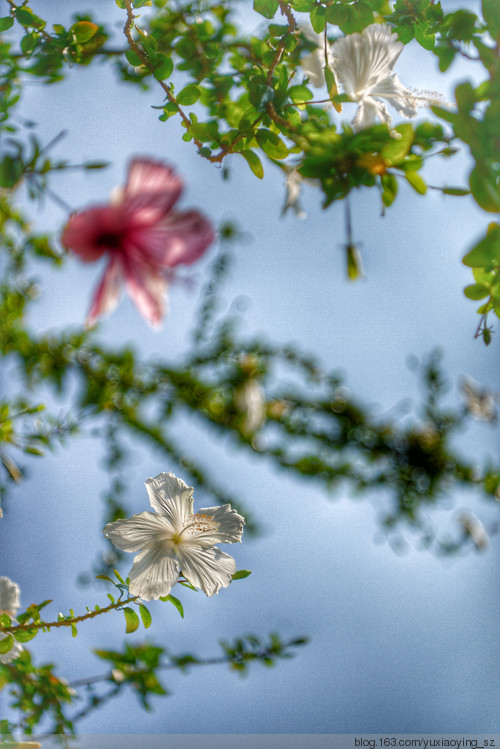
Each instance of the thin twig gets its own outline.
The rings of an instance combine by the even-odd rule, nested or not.
[[[81,622],[85,620],[90,619],[114,609],[118,609],[129,603],[133,603],[137,600],[138,596],[134,596],[124,600],[118,601],[106,607],[95,610],[81,616],[58,620],[54,622],[36,622],[11,626],[6,626],[0,627],[0,633],[13,634],[17,632],[38,629],[49,629],[53,627],[57,627],[70,626]]]

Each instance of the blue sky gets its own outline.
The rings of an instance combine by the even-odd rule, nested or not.
[[[79,726],[83,733],[407,733],[498,732],[498,549],[496,538],[487,552],[445,560],[414,550],[400,557],[381,541],[377,515],[380,496],[351,499],[348,489],[330,498],[304,481],[293,480],[200,427],[193,417],[174,424],[179,445],[198,456],[202,465],[220,467],[220,482],[250,506],[266,532],[260,537],[231,549],[239,567],[253,570],[252,576],[210,599],[183,589],[184,620],[169,606],[155,603],[149,636],[175,652],[188,650],[204,657],[218,654],[217,641],[249,632],[264,635],[274,630],[286,637],[306,634],[312,641],[294,659],[267,670],[257,663],[246,680],[221,667],[201,669],[188,676],[167,672],[164,681],[173,696],[154,700],[154,713],[143,712],[132,694],[95,712]],[[19,111],[38,123],[37,134],[46,142],[63,130],[69,132],[54,156],[111,161],[109,169],[84,175],[74,171],[54,178],[52,186],[74,209],[106,200],[112,187],[124,182],[127,163],[132,155],[150,155],[175,165],[187,183],[181,207],[199,207],[215,221],[235,219],[249,237],[237,250],[234,268],[223,291],[222,309],[228,309],[237,296],[249,299],[241,331],[264,334],[279,342],[293,341],[345,374],[347,386],[382,413],[406,397],[418,397],[418,383],[406,365],[407,355],[424,356],[439,344],[444,350],[444,364],[455,386],[449,402],[458,402],[457,379],[466,372],[493,389],[500,389],[496,340],[489,349],[473,339],[476,323],[474,305],[461,294],[471,275],[459,260],[483,230],[485,218],[468,199],[452,199],[431,191],[424,199],[405,186],[384,219],[374,191],[358,193],[352,203],[355,239],[361,243],[366,279],[354,285],[345,281],[343,205],[321,210],[318,191],[308,186],[303,197],[308,219],[279,218],[284,195],[282,173],[269,163],[263,183],[256,180],[244,162],[231,162],[231,180],[223,183],[220,170],[198,158],[192,145],[182,141],[176,122],[161,123],[151,106],[161,103],[161,91],[140,92],[122,82],[104,64],[72,69],[65,82],[49,87],[30,83]],[[0,570],[21,585],[23,605],[53,597],[52,613],[103,602],[104,591],[76,587],[76,579],[103,547],[100,494],[107,488],[100,443],[89,434],[30,467],[30,476],[12,497],[0,529]],[[144,355],[177,358],[187,349],[197,293],[216,248],[193,270],[194,291],[181,284],[171,286],[169,315],[160,333],[149,328],[126,298],[100,329],[103,342],[130,343]],[[75,258],[58,272],[37,271],[44,284],[30,320],[41,331],[80,325],[101,272],[99,265],[80,265]],[[76,641],[66,631],[40,635],[31,645],[37,662],[55,660],[68,680],[105,671],[89,649],[119,646],[124,636],[121,614],[82,625]],[[457,65],[446,78],[437,74],[437,61],[411,42],[397,63],[401,80],[408,86],[442,91],[446,98],[469,72]],[[161,456],[137,444],[127,476],[132,513],[148,509],[144,479],[173,468]],[[53,22],[64,22],[72,12],[91,9],[121,26],[124,14],[111,2],[31,2],[34,11]],[[460,448],[481,459],[498,456],[498,431],[489,425],[474,425],[464,436]],[[429,183],[461,184],[466,177],[469,163],[465,155],[427,165]],[[48,201],[41,210],[28,206],[35,227],[58,232],[68,217]],[[467,505],[492,522],[493,512],[473,498],[455,493],[449,502],[455,513]],[[205,506],[203,494],[195,491],[195,506]],[[0,692],[0,709],[4,715],[6,697]],[[445,11],[459,4],[442,2]]]

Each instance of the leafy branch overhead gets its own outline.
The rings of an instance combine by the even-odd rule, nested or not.
[[[76,163],[57,157],[65,132],[43,144],[34,123],[17,115],[24,87],[33,80],[52,86],[72,75],[75,66],[112,65],[119,80],[155,95],[151,113],[213,167],[213,180],[230,179],[235,165],[244,162],[259,181],[273,168],[286,176],[285,206],[303,217],[300,198],[304,185],[317,190],[323,208],[344,200],[347,274],[352,281],[362,274],[350,195],[376,189],[382,213],[388,212],[405,185],[420,197],[435,189],[451,200],[469,196],[486,216],[484,233],[462,258],[474,275],[464,294],[480,304],[476,337],[492,342],[492,318],[500,316],[500,163],[498,156],[500,109],[500,17],[497,0],[482,0],[480,15],[466,7],[447,12],[434,0],[253,0],[255,31],[246,31],[235,4],[226,0],[116,0],[120,21],[116,28],[93,14],[76,13],[68,25],[47,23],[26,0],[7,0],[0,22],[0,224],[2,264],[0,287],[0,353],[12,377],[0,404],[0,516],[13,510],[27,474],[46,453],[85,436],[100,441],[109,486],[103,497],[103,551],[80,577],[81,584],[107,586],[109,604],[47,616],[50,599],[21,608],[19,585],[0,576],[0,689],[7,689],[20,721],[0,720],[0,733],[9,747],[15,745],[14,734],[48,731],[68,736],[90,712],[131,688],[145,709],[167,692],[159,672],[225,664],[242,674],[254,660],[269,666],[292,655],[306,640],[271,634],[267,643],[251,634],[220,643],[222,655],[202,658],[189,653],[173,654],[162,644],[131,642],[130,634],[152,626],[158,598],[179,624],[188,608],[180,593],[199,589],[210,596],[251,575],[217,546],[259,533],[260,526],[250,497],[231,496],[218,470],[196,455],[175,429],[175,419],[194,416],[205,437],[224,436],[228,443],[307,485],[322,487],[330,497],[346,488],[351,494],[380,497],[378,521],[396,550],[410,532],[420,547],[449,555],[473,548],[483,551],[497,528],[464,511],[445,531],[434,518],[459,489],[482,499],[488,511],[500,500],[500,463],[493,457],[478,463],[457,447],[457,437],[473,419],[494,423],[498,395],[467,378],[451,396],[438,351],[413,366],[421,381],[423,396],[410,410],[399,404],[382,416],[347,388],[344,379],[295,345],[284,345],[240,333],[237,314],[222,314],[219,300],[242,234],[228,221],[215,230],[209,217],[197,209],[179,210],[183,182],[173,167],[151,157],[132,158],[124,184],[106,202],[72,213],[53,187],[57,173],[101,170],[108,163],[95,160]],[[195,263],[215,242],[219,243],[200,297],[189,346],[182,355],[143,358],[131,347],[108,346],[92,326],[115,307],[123,285],[146,321],[157,327],[164,315],[167,287],[178,264]],[[34,303],[41,291],[36,269],[63,274],[71,252],[87,263],[103,258],[108,262],[91,304],[86,326],[48,333],[36,331]],[[67,682],[52,664],[37,665],[26,645],[37,637],[67,627],[73,633],[101,617],[120,617],[126,643],[113,649],[94,649],[107,672]],[[418,91],[419,80],[398,80],[398,59],[414,50],[432,56],[442,74],[462,59],[475,74],[457,86],[449,103],[438,92]],[[128,495],[131,445],[141,444],[184,477],[165,472],[146,482],[151,508],[129,518]],[[29,201],[53,200],[64,211],[67,224],[55,234],[41,233],[18,201],[23,189]],[[428,184],[427,161],[451,159],[460,150],[470,158],[465,184]],[[192,489],[184,478],[215,505],[193,512]],[[136,554],[128,577],[118,571],[128,552]]]

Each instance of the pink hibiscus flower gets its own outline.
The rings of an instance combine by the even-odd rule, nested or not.
[[[102,314],[110,312],[119,301],[123,281],[131,298],[140,312],[152,326],[158,326],[164,313],[168,270],[179,264],[189,264],[197,260],[214,240],[214,231],[210,221],[197,211],[177,212],[172,209],[182,193],[183,183],[170,167],[147,158],[133,160],[130,166],[126,187],[113,192],[109,205],[96,206],[72,215],[62,234],[62,245],[76,254],[85,262],[93,262],[106,253],[109,257],[109,262],[94,297],[87,319],[87,325],[92,326]]]

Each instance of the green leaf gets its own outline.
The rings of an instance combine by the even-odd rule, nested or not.
[[[194,84],[190,84],[184,88],[177,94],[176,99],[178,104],[183,105],[191,105],[197,102],[200,96],[201,92],[200,88]]]
[[[121,584],[125,585],[125,582],[119,573],[116,569],[112,570],[114,571],[115,575]]]
[[[243,579],[247,577],[253,573],[249,570],[238,570],[233,574],[232,578],[233,582],[235,580]]]
[[[395,129],[401,137],[397,138],[391,138],[389,142],[382,147],[381,152],[381,156],[388,162],[393,165],[397,164],[405,158],[409,152],[414,139],[414,133],[412,125],[408,123],[397,126]]]
[[[137,630],[139,626],[140,622],[139,618],[136,612],[130,607],[125,607],[123,610],[125,616],[126,622],[126,633],[131,633]]]
[[[70,30],[75,37],[78,43],[84,43],[88,41],[94,37],[97,32],[99,27],[95,24],[89,21],[81,21],[76,23],[71,26]]]
[[[472,171],[469,180],[470,187],[474,198],[481,208],[489,212],[500,212],[500,185],[493,170],[483,163],[477,163],[475,168]]]
[[[490,287],[485,284],[478,283],[469,285],[464,288],[464,293],[467,298],[474,300],[479,300],[489,296],[490,294]]]
[[[117,6],[121,9],[126,9],[126,7],[125,0],[115,0]]]
[[[464,189],[465,188],[454,187],[445,187],[441,189],[444,195],[445,194],[456,196],[463,196],[468,195],[470,194],[470,190]]]
[[[173,604],[174,606],[178,611],[182,619],[183,617],[184,619],[184,612],[182,604],[179,599],[171,595],[169,595],[164,597],[160,597],[160,600],[164,602],[169,602]]]
[[[326,10],[324,6],[318,5],[311,11],[310,16],[311,25],[316,33],[321,33],[324,31],[326,23]]]
[[[496,225],[492,229],[488,231],[487,235],[468,252],[463,259],[464,264],[471,267],[485,267],[500,263],[500,226]]]
[[[272,19],[278,10],[279,4],[278,0],[254,0],[253,9],[258,13],[264,16],[265,18]]]
[[[249,150],[244,150],[239,153],[244,157],[253,173],[260,179],[262,179],[264,175],[264,171],[262,163],[258,156],[253,151]]]
[[[23,7],[17,7],[15,10],[15,14],[16,18],[21,25],[26,26],[30,26],[39,29],[43,29],[47,23],[45,21],[34,14],[29,8]]]
[[[315,0],[291,0],[290,4],[291,4],[294,9],[299,12],[309,12],[313,10],[315,6]]]
[[[290,99],[295,103],[300,103],[308,101],[313,99],[313,95],[311,91],[304,85],[295,85],[290,88],[287,93]]]
[[[398,184],[397,179],[394,175],[385,173],[381,175],[382,195],[382,200],[385,206],[388,207],[393,203],[396,197],[398,190]]]
[[[170,77],[173,71],[174,66],[172,60],[163,53],[158,53],[156,61],[154,68],[154,75],[157,80],[164,80]]]
[[[356,280],[363,275],[361,256],[357,245],[351,243],[346,245],[347,265],[347,270],[348,278],[353,281]]]
[[[208,142],[219,141],[219,134],[217,128],[217,123],[214,121],[204,123],[195,123],[189,127],[189,134],[193,137],[202,142]]]
[[[98,575],[97,574],[96,579],[98,579],[111,582],[111,583],[115,584],[113,580],[109,577],[105,575]]]
[[[266,155],[274,159],[283,159],[287,157],[290,152],[284,142],[274,133],[264,128],[260,128],[256,134],[256,139],[259,145]]]
[[[428,50],[432,50],[435,45],[435,35],[426,28],[419,23],[415,23],[413,27],[414,35],[416,40],[424,49]]]
[[[474,107],[476,103],[476,96],[473,87],[469,82],[465,82],[465,83],[458,85],[455,90],[455,97],[457,102],[457,106],[460,112],[470,112]]]
[[[415,36],[414,32],[414,28],[413,24],[402,26],[398,26],[396,29],[398,35],[398,39],[404,44],[408,44]]]
[[[151,625],[152,619],[151,615],[147,607],[140,603],[139,608],[139,609],[141,617],[143,624],[146,629]]]
[[[0,654],[5,654],[9,652],[12,648],[14,644],[14,638],[12,634],[8,634],[0,640]]]
[[[8,17],[4,17],[0,18],[0,32],[5,31],[10,28],[11,28],[14,22],[14,18],[9,16]]]
[[[39,40],[39,35],[35,32],[30,32],[21,39],[20,44],[21,49],[25,54],[29,55],[35,48]]]
[[[39,629],[33,628],[35,629],[23,630],[19,631],[13,634],[17,642],[23,643],[27,642],[33,639],[38,633]]]
[[[134,67],[138,67],[144,64],[142,59],[137,53],[132,50],[128,50],[125,52],[125,56],[128,62]]]
[[[482,15],[488,26],[493,39],[496,39],[500,32],[500,10],[498,0],[482,0]]]
[[[406,179],[416,192],[423,195],[427,192],[427,185],[422,177],[415,171],[409,171],[405,173]]]

